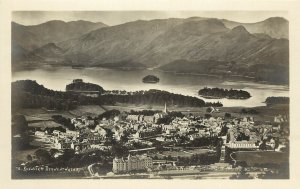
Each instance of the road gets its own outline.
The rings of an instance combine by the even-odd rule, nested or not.
[[[89,165],[87,168],[91,176],[91,177],[95,177],[96,176],[93,170],[92,171],[92,167],[97,163],[92,163],[94,164]]]

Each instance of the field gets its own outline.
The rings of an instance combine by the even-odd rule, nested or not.
[[[105,112],[105,108],[104,110],[101,106],[95,105],[88,105],[84,106],[80,106],[75,109],[76,110],[69,111],[72,115],[79,116],[84,116],[82,115],[88,116],[95,117]]]
[[[241,151],[233,153],[233,157],[238,161],[241,162],[245,161],[247,164],[252,165],[256,164],[257,163],[263,164],[264,163],[273,163],[278,164],[282,163],[287,162],[289,161],[289,157],[288,153],[279,152],[269,151]]]
[[[29,128],[30,127],[37,127],[46,128],[46,127],[50,128],[62,126],[62,125],[53,121],[36,121],[38,122],[34,122],[28,123]]]
[[[266,106],[254,107],[250,109],[254,109],[259,113],[257,114],[245,114],[241,113],[242,109],[244,109],[244,107],[222,107],[218,108],[220,112],[215,112],[211,113],[212,116],[217,117],[224,117],[225,113],[229,113],[234,117],[241,118],[249,116],[254,117],[254,120],[259,121],[273,121],[275,116],[279,114],[283,115],[287,114],[288,116],[289,112],[289,105],[277,105],[269,107]],[[117,109],[117,110],[130,112],[131,110],[140,111],[145,109],[152,110],[163,110],[164,106],[150,105],[140,105],[122,104],[118,104],[114,106],[103,106],[104,108],[108,110]],[[191,113],[195,115],[203,116],[208,113],[206,111],[207,107],[183,107],[171,106],[167,108],[170,111],[179,111],[183,113],[183,114],[187,114]]]
[[[29,123],[29,127],[57,127],[62,125],[54,122],[52,118],[53,115],[62,115],[63,117],[70,118],[79,117],[84,115],[94,117],[108,110],[116,109],[122,111],[130,112],[132,110],[139,111],[147,109],[150,110],[163,110],[164,106],[141,105],[123,104],[118,104],[114,106],[100,106],[96,105],[78,106],[75,110],[67,111],[50,111],[43,109],[20,109],[17,113],[25,115],[26,119]],[[242,118],[246,116],[253,116],[255,121],[273,121],[275,116],[279,114],[284,115],[288,115],[289,111],[289,105],[277,105],[270,107],[264,106],[251,108],[256,110],[259,114],[245,114],[241,113],[242,107],[220,107],[218,112],[211,113],[212,116],[217,117],[224,117],[225,113],[230,113],[232,117]],[[170,111],[179,111],[185,114],[192,114],[200,116],[207,114],[206,107],[196,108],[198,107],[180,107],[172,106],[167,108]]]
[[[183,157],[191,157],[192,155],[199,154],[204,154],[209,152],[209,149],[195,148],[197,149],[183,149],[173,150],[163,151],[162,153],[158,153],[153,155],[154,156],[156,155],[159,159],[163,159],[165,157],[172,156],[170,157],[177,158],[178,156]]]
[[[53,111],[49,111],[41,108],[35,109],[21,109],[17,112],[15,113],[22,114],[25,116],[27,121],[32,122],[36,122],[41,121],[39,122],[44,122],[43,124],[52,126],[53,123],[49,121],[52,121],[52,116],[55,115],[60,115],[64,117],[69,118],[79,117],[84,115],[86,116],[90,116],[94,117],[106,111],[101,106],[95,105],[88,105],[86,106],[80,106],[75,109],[76,110],[66,111],[59,111],[55,110]],[[30,125],[34,126],[37,124],[33,123]]]
[[[36,120],[43,121],[47,121],[52,120],[52,116],[55,115],[61,115],[65,117],[70,118],[74,117],[70,112],[66,111],[50,111],[40,108],[36,109],[21,109],[17,112],[15,113],[22,114],[26,117],[26,120],[30,122],[31,121],[38,121]]]

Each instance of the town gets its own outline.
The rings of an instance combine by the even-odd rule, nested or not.
[[[34,174],[38,169],[39,174],[44,171],[47,175],[51,172],[70,172],[70,168],[75,168],[75,173],[87,177],[110,178],[132,178],[172,178],[188,176],[192,178],[259,178],[276,175],[284,177],[289,173],[285,170],[288,165],[289,131],[287,114],[275,116],[272,122],[265,122],[257,121],[252,117],[237,118],[226,112],[223,117],[213,117],[210,113],[221,110],[208,106],[206,115],[200,116],[169,111],[166,102],[162,111],[145,110],[141,111],[121,112],[117,110],[110,110],[96,117],[84,116],[67,119],[59,115],[52,116],[54,120],[67,127],[53,128],[37,128],[31,129],[32,142],[39,148],[36,152],[27,156],[27,161],[16,167],[17,174]],[[64,169],[54,169],[59,167]]]

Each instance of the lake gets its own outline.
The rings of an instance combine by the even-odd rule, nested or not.
[[[131,91],[155,89],[163,90],[175,93],[197,97],[202,99],[204,98],[198,97],[198,91],[204,87],[216,87],[230,89],[229,88],[246,90],[250,93],[252,97],[246,100],[220,99],[203,99],[206,101],[210,102],[214,102],[218,101],[222,102],[224,106],[228,107],[239,106],[249,107],[260,106],[265,106],[264,101],[269,96],[289,96],[289,90],[288,86],[257,83],[249,81],[231,81],[209,76],[205,76],[182,74],[167,73],[154,70],[117,70],[98,68],[89,68],[75,69],[68,67],[42,67],[44,68],[18,71],[12,73],[12,79],[13,81],[26,79],[35,80],[39,83],[50,89],[64,91],[67,84],[71,83],[73,79],[82,79],[86,82],[89,82],[97,84],[101,86],[106,90],[122,90]],[[142,78],[147,75],[155,75],[160,78],[160,82],[155,84],[146,84],[142,82]]]

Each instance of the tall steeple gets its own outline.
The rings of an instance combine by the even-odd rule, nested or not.
[[[165,103],[164,110],[163,111],[164,113],[168,113],[166,102]]]

